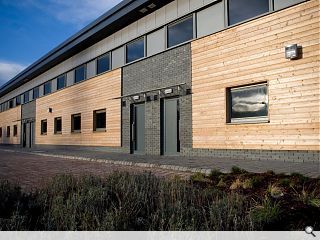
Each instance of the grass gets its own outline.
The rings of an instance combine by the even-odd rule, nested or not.
[[[17,185],[4,181],[0,181],[0,230],[107,230],[179,230],[218,230],[222,231],[243,230],[302,230],[306,225],[320,226],[319,189],[319,180],[312,180],[305,178],[304,187],[296,184],[294,189],[278,184],[279,178],[288,178],[290,182],[299,181],[296,176],[278,176],[274,174],[254,174],[237,171],[231,174],[225,174],[214,169],[209,177],[202,174],[195,174],[188,180],[158,178],[148,173],[142,174],[116,173],[104,178],[89,176],[76,177],[69,175],[61,175],[54,178],[42,188],[27,192],[23,192]],[[286,193],[275,199],[271,194],[277,195],[278,191]],[[302,190],[308,193],[303,196]]]

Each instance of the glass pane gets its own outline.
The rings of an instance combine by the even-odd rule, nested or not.
[[[169,49],[171,47],[187,41],[193,39],[193,17],[191,16],[186,19],[185,19],[180,22],[174,24],[170,26],[168,26],[168,45]]]
[[[17,97],[16,98],[16,103],[17,107],[19,105],[21,105],[21,97],[19,96]]]
[[[30,102],[29,101],[29,92],[25,92],[27,93],[24,93],[24,103]]]
[[[127,57],[126,58],[126,62],[129,63],[133,61],[137,60],[144,57],[144,40],[145,39],[141,38],[127,45],[126,50]]]
[[[55,132],[61,132],[62,128],[62,122],[61,118],[57,118],[59,119],[56,119],[55,126],[56,127]]]
[[[102,128],[106,128],[106,113],[104,112],[100,113],[96,113],[96,127],[97,129]]]
[[[73,130],[76,131],[80,131],[81,129],[81,116],[77,115],[79,116],[73,116]]]
[[[51,81],[44,84],[44,95],[50,94],[51,92]]]
[[[75,81],[76,83],[84,80],[86,75],[85,67],[84,65],[80,67],[75,70]]]
[[[97,64],[97,74],[99,74],[107,71],[110,70],[110,55],[108,54],[103,56],[99,58],[98,57]]]
[[[64,75],[60,76],[57,78],[57,90],[64,88],[66,85],[66,76]]]
[[[44,120],[42,121],[41,122],[41,132],[42,134],[47,133],[47,122],[48,121]]]
[[[33,99],[37,99],[39,96],[39,87],[37,87],[33,89]]]
[[[254,17],[267,12],[269,11],[269,0],[229,0],[228,8],[229,18],[229,25],[233,25],[234,24]]]
[[[267,85],[258,85],[260,86],[255,86],[243,88],[235,89],[231,89],[231,118],[238,118],[259,117],[264,117],[268,116],[268,106]]]

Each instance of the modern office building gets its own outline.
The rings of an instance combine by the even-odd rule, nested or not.
[[[319,161],[319,92],[319,0],[125,0],[30,66],[0,88],[0,143],[27,147],[98,148],[102,150],[136,154],[226,157],[230,159],[278,159],[282,161]]]

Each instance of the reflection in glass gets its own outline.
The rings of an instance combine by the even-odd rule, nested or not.
[[[254,17],[260,15],[269,11],[269,0],[229,0],[228,7],[229,25],[232,25],[237,23]]]
[[[179,44],[187,41],[193,39],[193,17],[191,16],[177,23],[168,26],[168,48]]]
[[[50,81],[44,84],[44,95],[50,94],[51,92],[51,81]]]
[[[57,78],[57,90],[64,88],[66,85],[66,76],[65,74],[60,76]]]
[[[126,47],[126,63],[130,63],[131,62],[139,59],[144,57],[144,38],[141,38],[133,42],[128,44]]]
[[[35,99],[39,98],[39,87],[37,87],[33,89],[33,99]]]
[[[102,73],[110,70],[110,55],[109,53],[97,59],[97,74],[101,74]]]
[[[238,118],[261,117],[268,117],[268,104],[267,85],[259,85],[255,86],[231,89],[231,119]]]
[[[85,70],[86,65],[83,65],[75,69],[75,83],[85,80],[86,76],[86,68]]]

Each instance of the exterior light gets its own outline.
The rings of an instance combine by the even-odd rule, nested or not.
[[[165,89],[164,92],[165,94],[169,94],[173,93],[173,89]]]
[[[156,4],[152,3],[149,5],[148,4],[148,8],[152,9],[156,7]]]
[[[146,8],[142,8],[144,9],[140,9],[139,12],[144,13],[145,13],[149,10]]]
[[[285,58],[288,59],[292,60],[293,59],[297,59],[298,57],[298,45],[296,44],[291,44],[293,45],[289,45],[285,47]]]
[[[133,100],[135,100],[135,101],[140,99],[140,96],[136,95],[138,96],[133,96]]]

